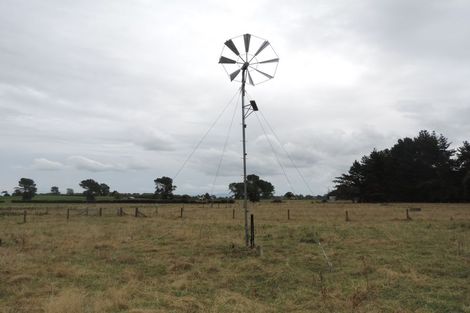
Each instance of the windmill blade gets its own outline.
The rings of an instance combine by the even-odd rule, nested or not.
[[[233,64],[237,63],[236,61],[226,57],[222,56],[221,56],[218,63],[221,64]]]
[[[230,74],[230,78],[232,82],[237,76],[241,70],[242,69],[239,69],[234,72]]]
[[[272,59],[259,62],[257,63],[259,64],[270,63],[279,62],[279,58],[276,58]]]
[[[274,78],[274,77],[270,75],[255,68],[252,68],[255,70],[266,77],[270,79]]]
[[[251,35],[249,34],[244,34],[243,36],[244,38],[245,52],[248,53],[250,44]]]
[[[231,39],[230,39],[226,41],[225,44],[228,48],[238,56],[241,54],[239,52],[235,45]]]
[[[269,42],[268,41],[264,41],[258,50],[255,54],[255,56],[256,56],[269,45]]]
[[[253,86],[254,86],[254,83],[249,70],[248,72],[247,70],[247,74],[249,83],[250,84]]]

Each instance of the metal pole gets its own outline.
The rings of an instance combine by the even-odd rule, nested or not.
[[[242,131],[243,153],[243,171],[244,193],[244,198],[243,203],[245,222],[245,243],[248,248],[249,245],[249,234],[248,217],[247,194],[247,185],[246,154],[246,138],[245,131],[246,127],[245,120],[245,87],[246,77],[247,63],[245,63],[242,69],[242,102],[241,100],[242,106]]]

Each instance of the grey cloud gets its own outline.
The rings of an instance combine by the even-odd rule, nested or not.
[[[145,129],[147,130],[138,131],[134,140],[136,144],[143,147],[145,149],[155,151],[169,151],[174,149],[173,141],[169,135],[155,129]]]
[[[72,156],[68,158],[68,160],[74,167],[80,170],[85,170],[93,172],[110,171],[117,171],[115,170],[121,171],[123,170],[122,166],[116,165],[115,164],[103,163],[86,157],[80,156]]]
[[[448,59],[452,60],[459,59],[468,61],[468,56],[465,52],[470,46],[469,42],[470,32],[468,16],[470,9],[465,1],[425,1],[388,0],[384,1],[369,1],[366,5],[359,6],[354,18],[349,26],[356,29],[358,34],[381,45],[391,53],[403,53],[414,59],[431,58]]]
[[[229,81],[217,61],[224,40],[240,34],[239,25],[248,25],[248,31],[270,40],[281,59],[276,79],[248,90],[281,138],[281,143],[304,174],[316,193],[325,192],[332,179],[350,166],[351,162],[374,148],[384,149],[403,136],[414,136],[422,128],[439,131],[457,143],[468,138],[470,56],[466,52],[470,46],[470,5],[464,0],[438,1],[394,0],[350,2],[340,1],[238,2],[170,2],[166,3],[109,1],[50,2],[5,0],[0,5],[0,139],[10,149],[0,157],[4,169],[0,184],[13,185],[17,175],[35,174],[40,181],[58,184],[81,178],[80,171],[92,172],[100,179],[110,178],[122,191],[147,190],[151,178],[176,172],[220,111],[240,86]],[[232,112],[230,108],[196,152],[179,178],[179,192],[202,192],[211,187]],[[256,120],[250,117],[248,121],[248,171],[268,176],[277,186],[280,194],[290,188]],[[216,188],[222,189],[226,182],[239,180],[241,172],[240,122],[238,110]],[[306,190],[280,145],[274,147],[296,190]],[[15,165],[29,163],[20,170]]]
[[[45,158],[37,158],[35,159],[34,159],[32,164],[30,168],[34,170],[53,171],[62,170],[66,168],[66,165],[63,164],[59,162],[49,160]]]

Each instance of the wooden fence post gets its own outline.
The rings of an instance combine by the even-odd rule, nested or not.
[[[139,210],[137,206],[135,209],[135,217],[139,217],[138,216],[139,211],[137,210]]]
[[[181,207],[180,214],[180,218],[183,218],[183,215],[184,209],[185,208]]]
[[[100,206],[99,211],[99,215],[101,218],[102,214],[102,209]]]
[[[23,217],[23,223],[26,223],[27,219],[27,210],[24,210]]]
[[[66,215],[67,222],[69,219],[69,210],[71,209],[67,208],[67,217]]]
[[[409,209],[406,209],[406,220],[411,220],[411,217],[409,215]]]
[[[233,209],[232,215],[232,219],[235,219],[235,209]]]
[[[255,215],[251,214],[251,233],[250,244],[251,248],[254,248],[255,244],[255,240],[254,227],[254,216]]]
[[[290,209],[288,209],[287,212],[287,217],[289,221],[290,219]]]
[[[345,212],[345,221],[348,222],[350,221],[347,209]]]

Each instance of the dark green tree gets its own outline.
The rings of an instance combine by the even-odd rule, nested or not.
[[[247,176],[247,195],[249,200],[253,202],[258,202],[261,198],[268,199],[272,197],[274,193],[274,186],[270,182],[262,180],[256,175],[252,174]],[[243,199],[244,195],[244,186],[243,182],[235,182],[230,184],[229,185],[229,189],[233,194],[236,199]]]
[[[295,197],[295,194],[294,193],[289,191],[290,192],[286,192],[284,195],[284,198],[289,199],[291,199]]]
[[[101,183],[100,186],[100,195],[103,196],[108,196],[110,193],[110,188],[107,184]]]
[[[36,185],[34,181],[34,180],[27,178],[21,178],[18,184],[20,186],[15,188],[15,194],[21,195],[23,200],[30,200],[36,195],[37,191]]]
[[[52,186],[51,189],[51,194],[58,195],[60,194],[59,187],[55,186]]]
[[[361,200],[361,196],[363,192],[365,178],[364,175],[363,166],[359,161],[355,160],[347,173],[342,175],[334,180],[336,184],[336,190],[332,193],[340,199],[344,199]]]
[[[470,142],[464,141],[462,146],[457,149],[457,155],[456,164],[458,175],[457,181],[461,186],[461,193],[463,201],[470,201]]]
[[[172,199],[173,197],[173,192],[176,188],[177,187],[173,185],[173,180],[168,177],[164,176],[154,180],[154,182],[156,186],[155,192],[155,196],[160,199]]]
[[[117,191],[115,190],[111,192],[110,195],[114,197],[114,199],[118,199],[117,200],[121,199],[121,194]]]
[[[244,194],[244,184],[242,183],[235,183],[235,182],[229,184],[229,189],[230,191],[233,195],[235,199],[242,199]]]
[[[101,187],[99,183],[92,179],[88,179],[81,181],[79,185],[81,188],[85,189],[84,194],[86,197],[87,201],[92,202],[90,201],[95,201],[95,197],[101,193]]]
[[[336,184],[335,190],[331,194],[343,199],[357,199],[361,201],[391,201],[414,202],[458,201],[462,196],[460,182],[464,180],[466,170],[461,170],[460,179],[457,174],[465,162],[461,161],[458,154],[457,159],[454,158],[455,151],[449,148],[450,144],[445,136],[423,130],[416,137],[399,139],[392,148],[379,151],[374,149],[368,156],[363,156],[360,162],[355,161],[347,173],[342,175],[334,180]],[[465,145],[461,149],[461,156],[465,155]]]

